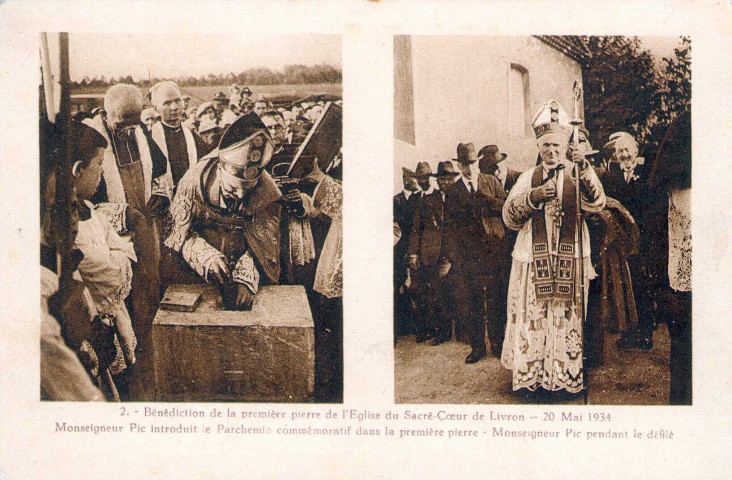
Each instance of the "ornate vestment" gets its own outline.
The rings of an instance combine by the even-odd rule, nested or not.
[[[281,196],[280,190],[269,175],[264,171],[255,187],[246,195],[237,212],[230,212],[226,207],[221,190],[217,157],[209,160],[203,160],[192,166],[180,181],[170,212],[173,219],[173,230],[165,242],[166,246],[180,253],[193,270],[205,280],[208,276],[208,272],[216,259],[224,258],[230,266],[233,281],[248,286],[255,294],[258,290],[261,272],[268,283],[277,283],[280,272],[280,226],[281,204],[277,201]]]
[[[672,189],[669,193],[668,228],[669,232],[669,252],[668,273],[670,285],[673,290],[680,292],[691,292],[692,257],[691,252],[691,188],[684,189]]]
[[[329,298],[342,297],[343,293],[343,279],[342,210],[342,188],[341,184],[327,175],[318,185],[313,194],[313,207],[317,212],[327,216],[331,219],[331,224],[320,255],[314,281],[313,290]]]
[[[564,389],[573,393],[581,391],[583,383],[582,346],[582,322],[578,306],[573,298],[574,278],[568,283],[567,274],[572,275],[575,262],[579,260],[579,248],[567,231],[573,232],[576,227],[576,219],[568,202],[574,202],[574,181],[569,172],[574,168],[570,162],[562,161],[564,168],[551,177],[541,164],[522,174],[508,196],[503,209],[503,218],[506,225],[518,233],[512,256],[513,260],[509,284],[506,332],[501,360],[503,366],[513,372],[512,389],[528,388],[533,391],[540,387],[553,391]],[[582,207],[584,211],[597,213],[604,207],[606,199],[601,184],[592,168],[585,168],[580,175],[582,186]],[[528,196],[536,182],[554,181],[556,188],[556,197],[540,205],[533,205]],[[584,300],[586,305],[589,280],[595,277],[590,258],[590,237],[584,220],[581,226],[583,232]],[[573,286],[569,296],[564,289],[569,285]]]
[[[132,243],[129,238],[120,237],[104,215],[96,212],[92,203],[86,202],[91,210],[91,218],[79,222],[75,245],[85,255],[79,265],[78,270],[93,299],[95,305],[100,315],[112,315],[115,319],[118,336],[117,340],[121,348],[111,371],[116,374],[121,372],[127,364],[134,364],[137,339],[132,326],[132,322],[124,302],[130,292],[132,279],[132,267],[130,262],[137,260]]]

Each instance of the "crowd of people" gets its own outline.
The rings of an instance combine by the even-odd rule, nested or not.
[[[671,339],[670,404],[691,404],[691,266],[690,189],[691,183],[690,116],[686,111],[671,124],[651,166],[639,155],[637,140],[627,132],[613,133],[601,151],[592,150],[588,129],[571,120],[558,102],[548,101],[532,121],[538,149],[537,165],[521,173],[505,165],[508,156],[496,145],[488,145],[477,151],[472,143],[457,145],[457,158],[440,162],[434,174],[428,162],[419,162],[414,170],[403,168],[403,191],[394,196],[394,339],[414,333],[417,342],[437,346],[455,338],[472,346],[464,362],[472,365],[492,353],[512,375],[512,388],[540,401],[548,396],[577,394],[585,388],[586,367],[602,364],[605,332],[619,334],[616,348],[650,350],[658,323],[666,321]]]
[[[190,98],[171,80],[153,85],[146,100],[138,86],[116,83],[105,93],[103,109],[77,115],[66,128],[41,116],[41,267],[42,287],[41,390],[43,400],[124,400],[145,401],[154,400],[152,323],[168,285],[184,283],[212,283],[218,286],[225,309],[251,310],[261,284],[304,284],[313,315],[315,331],[315,401],[342,401],[342,191],[338,157],[322,170],[318,159],[307,158],[304,177],[288,178],[286,168],[274,174],[273,167],[292,163],[297,150],[328,105],[317,101],[301,101],[277,108],[262,97],[254,98],[250,89],[232,86],[229,98],[220,91],[211,101],[189,108]]]

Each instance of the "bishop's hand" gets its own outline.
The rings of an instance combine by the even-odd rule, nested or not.
[[[217,283],[221,285],[225,284],[229,282],[231,277],[231,273],[228,265],[224,257],[219,257],[213,261],[209,269],[208,274],[208,279]]]
[[[244,310],[251,310],[253,305],[254,297],[254,293],[246,286],[241,284],[237,284],[237,294],[235,306],[237,309]]]
[[[572,162],[578,165],[581,170],[585,169],[588,165],[585,153],[578,150],[572,150]]]
[[[556,188],[551,182],[546,184],[536,187],[532,189],[529,196],[529,200],[535,205],[546,201],[556,197]]]

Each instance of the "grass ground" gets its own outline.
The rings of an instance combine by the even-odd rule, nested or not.
[[[437,346],[416,343],[413,335],[400,338],[395,349],[395,403],[473,404],[511,404],[536,403],[535,399],[514,393],[511,389],[511,373],[502,366],[497,358],[490,356],[473,365],[464,364],[465,357],[470,351],[470,345],[454,341]],[[669,362],[670,342],[666,324],[661,324],[654,336],[654,348],[649,351],[636,350],[618,351],[615,346],[618,335],[605,334],[605,364],[589,370],[589,403],[595,405],[667,405],[669,392]],[[565,404],[583,404],[582,395],[551,402]]]

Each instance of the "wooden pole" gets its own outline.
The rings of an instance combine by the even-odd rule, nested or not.
[[[59,60],[60,72],[59,79],[61,90],[59,111],[56,118],[56,126],[59,133],[57,154],[59,161],[56,180],[55,206],[53,223],[56,229],[55,239],[60,265],[60,289],[70,280],[74,270],[72,254],[75,240],[73,220],[74,216],[74,190],[72,170],[73,161],[71,144],[68,140],[71,127],[69,82],[70,84],[68,33],[62,32],[59,36]]]

